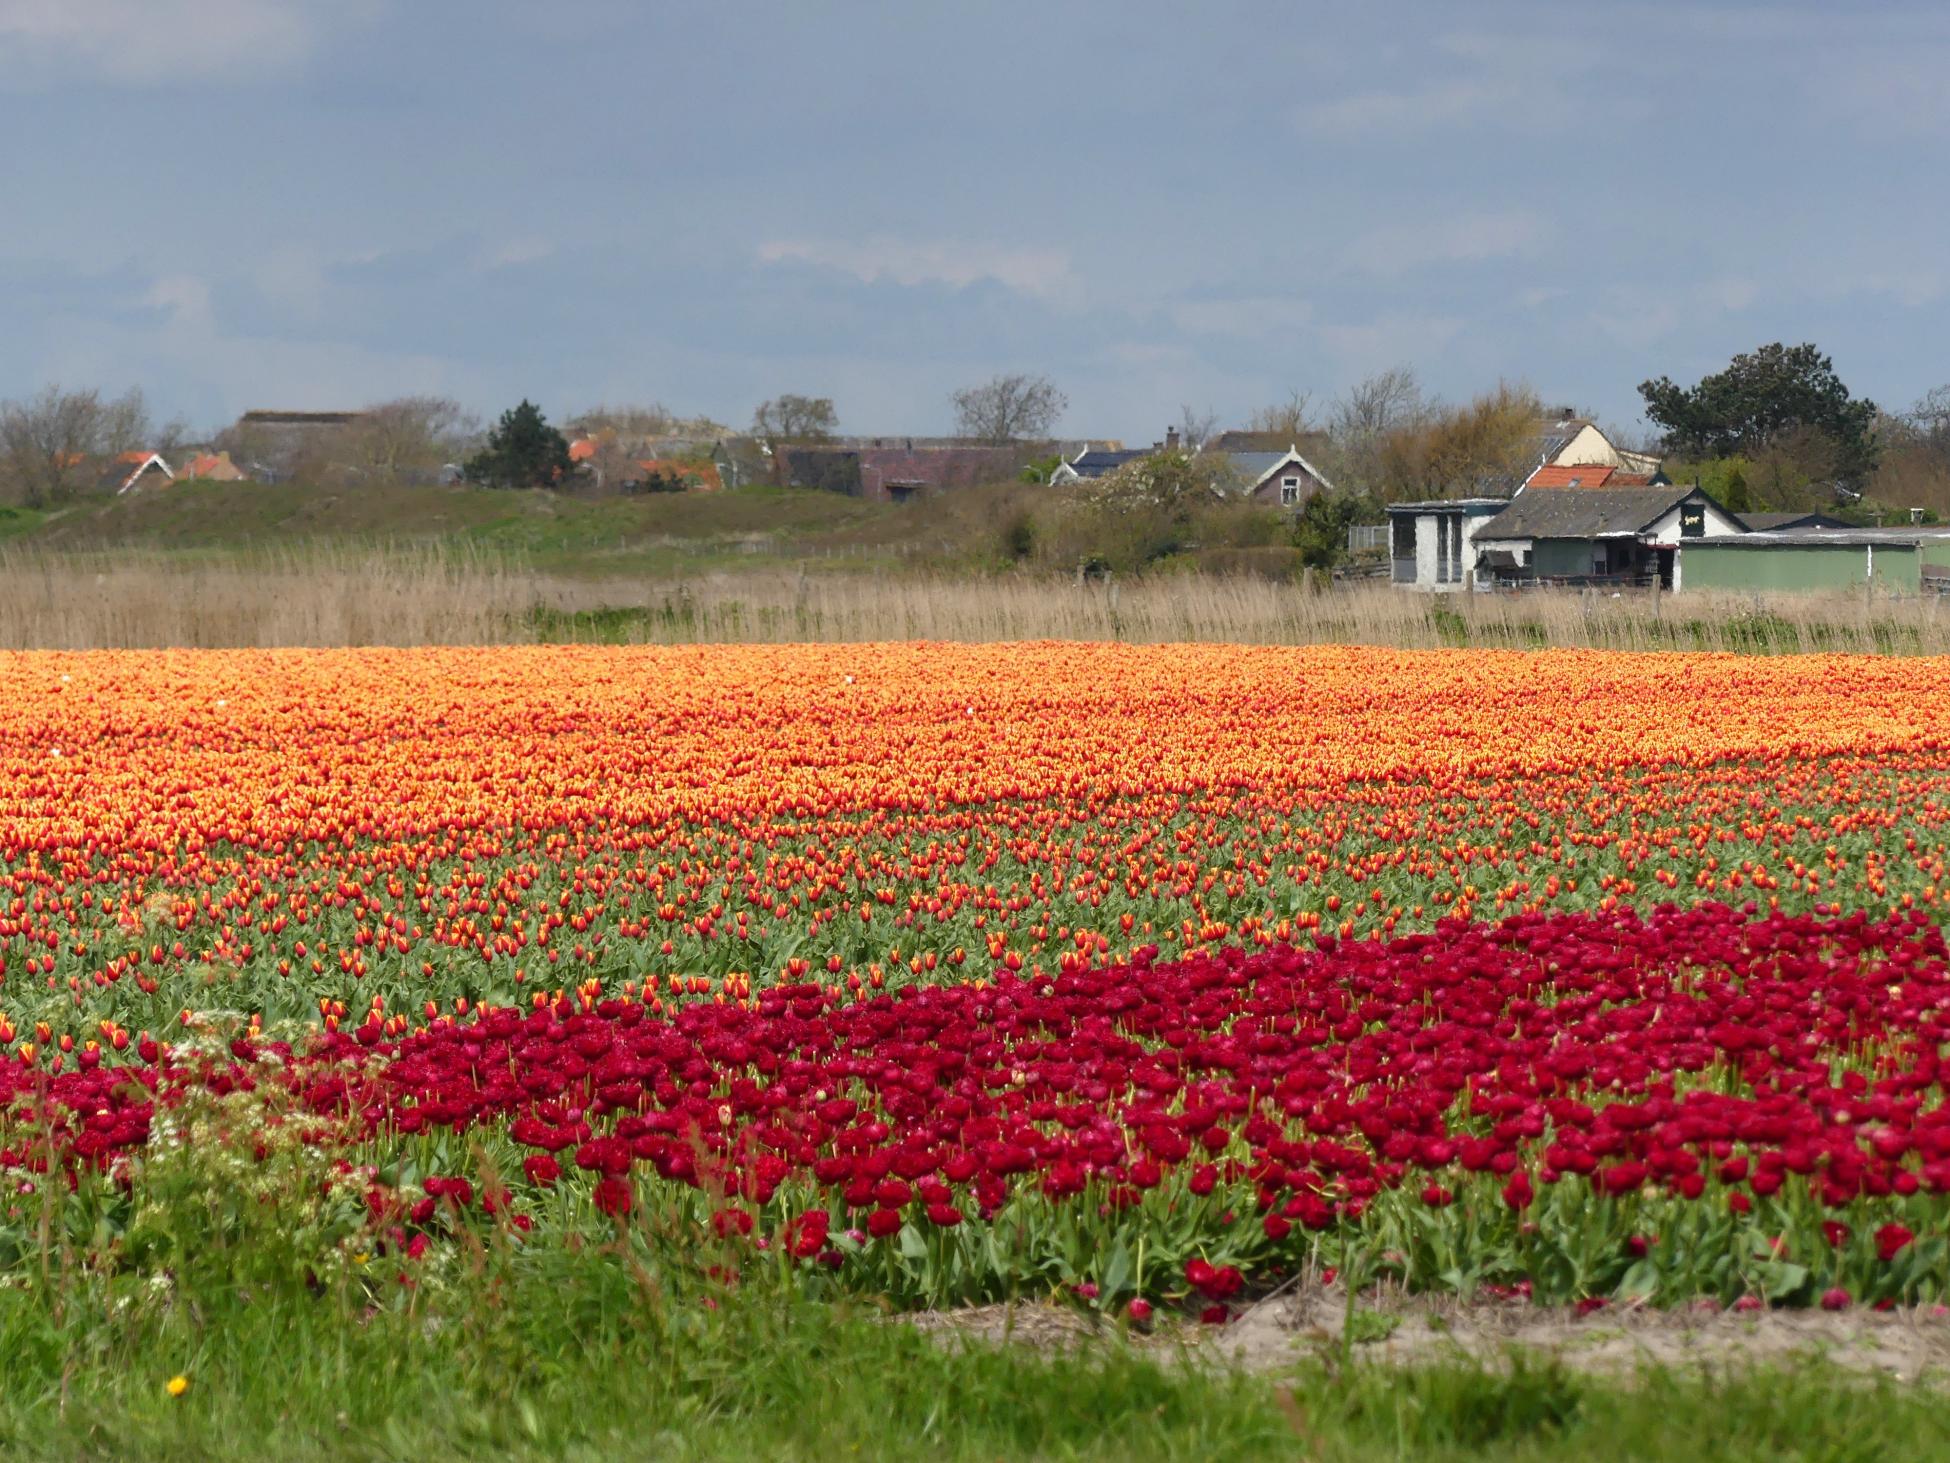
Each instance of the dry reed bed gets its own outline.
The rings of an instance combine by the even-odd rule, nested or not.
[[[131,553],[84,555],[0,553],[0,648],[71,648],[472,644],[559,641],[678,643],[915,640],[997,641],[1050,639],[1129,642],[1354,643],[1410,648],[1456,646],[1767,652],[1950,653],[1950,620],[1935,598],[1896,600],[1863,595],[1744,597],[1612,595],[1571,592],[1430,597],[1371,583],[1310,592],[1295,585],[1245,577],[1174,576],[1105,585],[1033,577],[881,578],[740,572],[669,583],[538,574],[516,564],[434,550],[211,557]]]

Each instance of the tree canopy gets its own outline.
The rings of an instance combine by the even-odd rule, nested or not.
[[[505,412],[489,434],[486,447],[467,462],[463,471],[468,481],[504,488],[550,487],[559,485],[573,470],[568,444],[561,432],[549,425],[541,409],[525,399],[516,407]]]
[[[952,397],[958,436],[1000,445],[1018,441],[1048,440],[1068,403],[1067,397],[1047,376],[1019,374],[998,375],[985,383],[955,392]]]
[[[170,445],[183,429],[174,423],[158,432],[150,420],[141,390],[133,389],[117,399],[104,398],[97,390],[69,390],[51,384],[31,399],[0,403],[0,487],[29,506],[40,507],[65,501],[80,491],[101,466],[95,459],[138,448],[161,449]]]
[[[763,403],[754,411],[753,434],[770,442],[819,442],[831,438],[838,422],[833,399],[785,393]]]
[[[1826,355],[1811,343],[1789,347],[1777,342],[1735,357],[1724,371],[1706,376],[1688,390],[1663,377],[1640,384],[1648,419],[1665,431],[1669,450],[1691,457],[1707,458],[1758,454],[1791,432],[1818,432],[1836,448],[1836,470],[1842,481],[1857,482],[1873,468],[1876,456],[1875,425],[1878,410],[1872,401],[1853,398]]]

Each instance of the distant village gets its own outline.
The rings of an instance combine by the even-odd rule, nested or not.
[[[1688,391],[1662,379],[1641,387],[1661,436],[1624,442],[1588,414],[1506,386],[1453,408],[1424,400],[1411,372],[1384,372],[1315,414],[1301,395],[1232,429],[1189,409],[1150,444],[1051,434],[1066,402],[1045,378],[1011,375],[956,394],[956,436],[842,435],[830,399],[784,395],[761,405],[747,433],[653,409],[584,412],[556,429],[527,401],[485,433],[453,402],[415,397],[362,410],[253,409],[205,442],[170,441],[94,453],[46,429],[62,412],[79,422],[89,406],[122,433],[148,429],[139,402],[69,401],[54,394],[0,408],[0,462],[14,501],[43,509],[82,497],[121,498],[193,483],[528,487],[584,496],[795,490],[898,505],[1013,484],[1040,490],[1017,498],[1002,532],[1022,559],[1039,531],[1033,515],[1069,504],[1104,521],[1153,525],[1118,561],[1079,539],[1078,572],[1141,568],[1223,540],[1299,556],[1269,559],[1434,594],[1558,587],[1619,592],[1849,590],[1912,594],[1950,589],[1950,528],[1940,524],[1940,490],[1950,478],[1950,393],[1934,393],[1909,414],[1891,415],[1849,395],[1814,348],[1769,346]]]

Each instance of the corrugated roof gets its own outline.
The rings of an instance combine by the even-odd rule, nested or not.
[[[1477,530],[1477,539],[1582,538],[1641,532],[1679,503],[1695,494],[1696,489],[1668,487],[1619,489],[1604,488],[1534,493],[1526,492]]]

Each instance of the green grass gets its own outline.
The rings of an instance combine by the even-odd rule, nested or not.
[[[1593,1379],[1545,1358],[1475,1356],[1405,1369],[1367,1361],[1338,1367],[1333,1349],[1296,1339],[1290,1361],[1256,1373],[1229,1366],[1214,1348],[1161,1341],[1140,1350],[1111,1327],[1063,1352],[927,1336],[770,1251],[719,1240],[672,1203],[647,1202],[621,1223],[575,1208],[539,1217],[527,1237],[497,1223],[403,1260],[363,1223],[365,1179],[264,1105],[264,1089],[182,1104],[183,1136],[153,1142],[131,1174],[131,1204],[109,1203],[95,1184],[14,1190],[0,1218],[0,1457],[176,1459],[477,1457],[1314,1459],[1921,1458],[1950,1453],[1950,1413],[1936,1389],[1863,1378],[1811,1359],[1784,1370]]]
[[[117,1318],[78,1303],[57,1317],[44,1297],[16,1290],[0,1294],[0,1339],[9,1363],[0,1399],[0,1448],[7,1456],[204,1458],[385,1456],[427,1459],[491,1456],[880,1457],[895,1449],[935,1457],[1269,1456],[1288,1431],[1268,1389],[1247,1377],[1210,1375],[1114,1349],[1047,1361],[1023,1349],[940,1347],[912,1329],[781,1292],[747,1295],[668,1291],[608,1253],[554,1253],[531,1263],[497,1263],[367,1311],[337,1293],[205,1293]],[[165,1390],[174,1374],[190,1379],[180,1399]]]
[[[1142,1354],[1112,1338],[1053,1355],[1018,1346],[930,1341],[911,1328],[790,1295],[662,1296],[603,1255],[588,1253],[470,1277],[432,1304],[354,1313],[333,1296],[207,1295],[130,1319],[76,1308],[59,1318],[31,1291],[0,1292],[0,1339],[9,1363],[0,1399],[0,1448],[9,1457],[209,1459],[378,1457],[981,1458],[1659,1459],[1664,1458],[1866,1459],[1942,1457],[1950,1447],[1950,1416],[1933,1390],[1859,1378],[1820,1363],[1721,1377],[1656,1373],[1601,1381],[1541,1360],[1396,1368],[1365,1362],[1345,1372],[1307,1361],[1282,1374],[1249,1374],[1171,1349]],[[191,1382],[181,1399],[165,1391],[177,1373]]]
[[[838,495],[761,487],[714,493],[584,498],[537,492],[509,492],[461,485],[411,488],[326,488],[289,484],[182,482],[160,491],[120,498],[83,500],[44,514],[22,509],[0,510],[0,540],[53,550],[82,551],[134,548],[216,556],[253,550],[439,543],[522,560],[541,568],[680,572],[750,564],[771,554],[859,562],[858,567],[877,568],[924,527],[922,516],[901,505],[867,502]]]
[[[1367,1363],[1338,1378],[1319,1371],[1295,1388],[1289,1412],[1297,1432],[1311,1438],[1313,1456],[1332,1459],[1379,1458],[1545,1460],[1670,1459],[1860,1460],[1943,1456],[1950,1447],[1950,1423],[1936,1389],[1855,1376],[1829,1364],[1810,1361],[1779,1369],[1717,1375],[1650,1370],[1611,1379],[1577,1374],[1549,1360],[1517,1358],[1507,1364],[1456,1363],[1411,1369]]]

